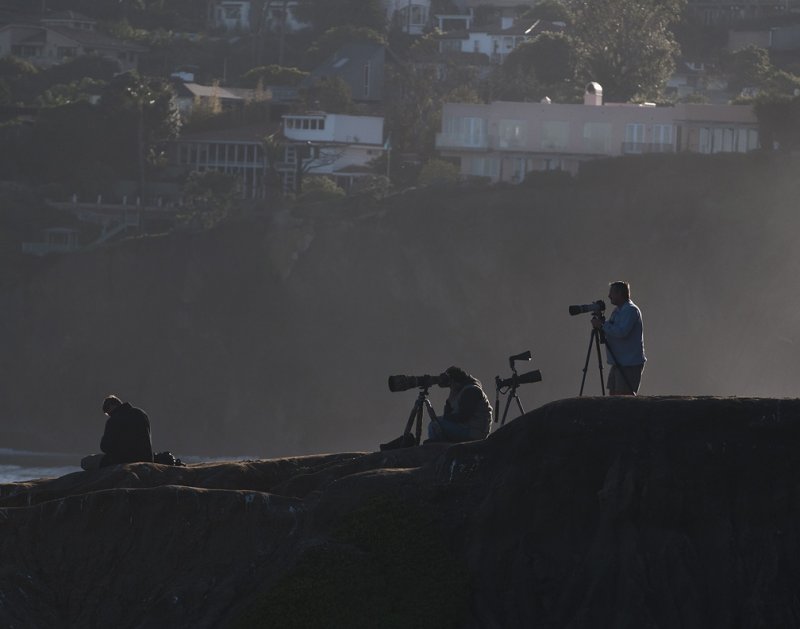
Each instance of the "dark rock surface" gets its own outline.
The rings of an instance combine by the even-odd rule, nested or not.
[[[587,398],[556,401],[507,424],[485,441],[449,446],[437,443],[388,453],[350,453],[275,460],[205,464],[179,468],[138,464],[0,487],[0,627],[238,627],[263,594],[281,590],[315,549],[336,547],[343,559],[364,555],[364,547],[336,542],[340,524],[375,499],[434,513],[433,527],[468,575],[468,603],[450,619],[450,627],[691,628],[798,627],[800,616],[800,400],[728,398]],[[307,604],[325,597],[331,575],[311,572]],[[399,620],[361,618],[305,626],[403,626]],[[371,604],[362,590],[336,600],[340,620],[352,606]],[[267,612],[257,626],[301,626]],[[423,563],[401,567],[420,580],[435,567]],[[427,626],[411,620],[404,626]]]

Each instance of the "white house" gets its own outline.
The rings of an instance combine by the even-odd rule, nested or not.
[[[429,24],[430,18],[430,0],[384,0],[387,12],[387,18],[390,23],[398,26],[405,32],[412,35],[421,35]]]
[[[446,32],[439,37],[439,51],[443,53],[449,52],[468,53],[478,53],[487,55],[493,63],[502,64],[508,55],[520,44],[533,39],[544,31],[559,32],[564,30],[564,25],[560,23],[548,22],[541,20],[526,24],[515,24],[513,17],[502,17],[499,25],[493,27],[471,28],[472,16],[460,15],[436,15],[442,30],[448,24],[453,24],[462,19],[468,30],[457,30]]]
[[[254,20],[263,19],[263,26],[270,31],[294,32],[310,26],[296,17],[297,0],[267,0],[262,17],[255,15],[255,8],[250,0],[214,0],[210,5],[210,11],[209,20],[211,25],[231,32],[255,30]]]
[[[296,189],[298,177],[322,175],[332,178],[346,190],[356,178],[374,173],[369,163],[384,153],[383,117],[330,114],[323,112],[309,112],[301,114],[288,114],[283,116],[283,136],[285,140],[284,162],[280,166],[286,189],[291,190]]]
[[[459,161],[462,175],[486,176],[493,181],[521,182],[528,172],[539,170],[561,170],[576,173],[583,161],[629,154],[685,152],[703,153],[745,152],[759,148],[758,122],[750,105],[721,105],[681,104],[669,107],[633,104],[603,103],[601,86],[591,82],[587,87],[584,104],[497,102],[486,104],[447,103],[443,108],[442,131],[436,136],[436,146],[442,156],[455,158]]]

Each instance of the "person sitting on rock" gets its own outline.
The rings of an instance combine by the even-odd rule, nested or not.
[[[153,455],[150,424],[147,414],[142,410],[121,401],[116,395],[110,395],[104,399],[102,407],[104,414],[108,417],[100,444],[100,448],[104,454],[97,454],[88,456],[83,459],[81,465],[83,469],[88,470],[112,465],[136,462],[153,462]]]
[[[457,366],[451,366],[444,372],[450,379],[450,393],[445,404],[443,415],[430,422],[428,429],[429,441],[459,442],[484,439],[488,436],[492,417],[492,407],[478,380]]]

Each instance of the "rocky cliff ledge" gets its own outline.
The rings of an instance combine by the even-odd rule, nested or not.
[[[508,424],[485,441],[450,446],[438,444],[385,453],[347,453],[275,460],[204,464],[180,468],[138,464],[0,487],[0,626],[7,627],[504,627],[639,627],[797,627],[800,614],[800,400],[687,398],[582,398],[551,403]]]

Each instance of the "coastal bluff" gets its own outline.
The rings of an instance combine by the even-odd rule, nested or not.
[[[280,459],[196,464],[185,467],[136,464],[0,486],[0,626],[9,628],[316,627],[592,628],[661,627],[704,628],[797,627],[800,607],[800,399],[643,397],[639,398],[572,398],[549,403],[496,429],[486,441],[457,444],[429,444],[403,450],[329,454]]]

